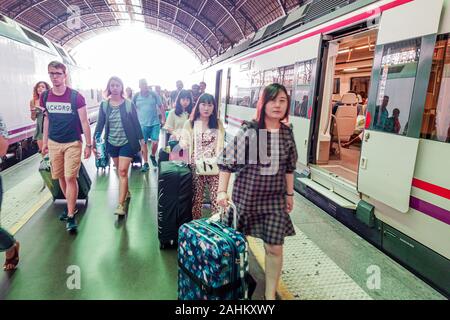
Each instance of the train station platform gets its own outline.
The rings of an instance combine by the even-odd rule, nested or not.
[[[118,179],[114,168],[104,171],[96,171],[93,157],[84,163],[93,182],[87,207],[80,201],[77,219],[79,227],[77,235],[66,233],[65,224],[57,219],[64,207],[64,202],[53,202],[48,190],[44,188],[38,170],[41,156],[37,155],[1,173],[5,191],[1,218],[2,226],[13,232],[21,244],[20,261],[18,268],[14,273],[0,272],[0,300],[29,299],[69,300],[74,299],[99,299],[172,300],[177,299],[177,250],[160,250],[157,233],[157,171],[151,170],[145,174],[135,167],[130,174],[130,189],[132,196],[128,218],[119,221],[113,214],[118,192]],[[288,238],[285,246],[283,274],[279,289],[279,299],[313,300],[332,299],[340,300],[355,299],[373,300],[386,299],[446,299],[435,290],[303,197],[296,193],[294,210],[291,215],[296,229],[296,236]],[[262,299],[264,290],[264,256],[261,241],[249,237],[251,252],[250,271],[259,283],[253,299]],[[74,265],[80,272],[80,288],[73,288],[67,285]],[[373,279],[379,272],[379,279]]]

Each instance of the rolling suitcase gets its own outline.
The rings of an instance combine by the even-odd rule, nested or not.
[[[181,225],[192,220],[192,200],[193,196],[192,181],[192,172],[188,165],[181,162],[176,162],[166,161],[161,163],[158,178],[158,235],[161,249],[176,245],[178,238],[178,230]]]
[[[40,164],[39,171],[43,179],[46,186],[47,186],[51,193],[54,201],[60,199],[65,199],[64,195],[60,187],[58,180],[52,179],[51,172],[51,166],[49,158],[45,157]],[[82,200],[86,200],[86,206],[88,201],[88,196],[92,182],[82,162],[81,164],[78,180],[79,189],[78,198]]]
[[[254,281],[249,274],[248,257],[248,244],[243,234],[219,221],[217,215],[212,218],[195,220],[181,226],[179,231],[178,264],[178,300],[232,300],[249,299],[252,293]],[[236,207],[232,205],[234,220],[236,226]]]

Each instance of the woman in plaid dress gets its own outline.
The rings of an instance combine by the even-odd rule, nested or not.
[[[218,204],[223,207],[227,207],[229,198],[227,192],[229,180],[231,173],[237,173],[233,189],[232,199],[238,210],[238,229],[245,234],[260,238],[264,241],[266,255],[265,262],[265,276],[266,280],[265,299],[274,299],[282,267],[284,237],[295,235],[294,227],[289,215],[293,207],[294,185],[294,173],[298,156],[292,129],[286,124],[289,113],[290,99],[284,86],[277,84],[273,84],[266,87],[258,103],[256,119],[251,122],[244,122],[237,136],[225,149],[220,169]]]

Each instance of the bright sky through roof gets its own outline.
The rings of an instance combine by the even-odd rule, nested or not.
[[[150,31],[137,25],[122,28],[118,30],[102,34],[86,41],[75,48],[72,53],[76,61],[82,66],[91,68],[93,72],[94,82],[100,88],[104,89],[109,78],[114,75],[120,77],[124,81],[125,87],[129,86],[134,90],[138,90],[138,81],[142,78],[147,79],[149,85],[161,85],[162,89],[175,90],[175,81],[180,80],[184,81],[185,88],[190,89],[193,81],[197,83],[203,79],[192,79],[191,73],[200,64],[193,53],[179,43],[166,37]]]

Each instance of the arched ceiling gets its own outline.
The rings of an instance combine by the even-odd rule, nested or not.
[[[306,0],[0,0],[0,13],[12,18],[70,50],[85,40],[106,31],[109,31],[130,22],[144,24],[148,29],[168,35],[189,48],[203,62],[219,55],[229,48],[254,34],[258,29],[283,16],[307,2]]]

